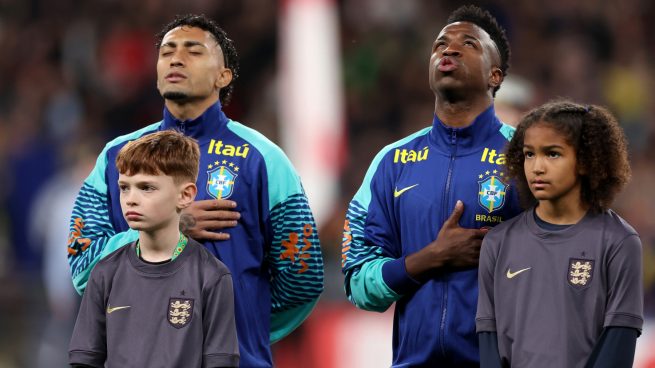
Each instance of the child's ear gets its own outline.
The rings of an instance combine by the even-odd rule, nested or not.
[[[181,209],[187,208],[194,200],[196,196],[197,192],[197,188],[195,184],[191,182],[188,182],[181,185],[180,190],[178,202],[178,208]]]
[[[577,167],[577,174],[581,176],[583,176],[587,175],[587,170],[585,166],[578,164]]]

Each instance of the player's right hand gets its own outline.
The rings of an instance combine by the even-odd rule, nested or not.
[[[405,260],[406,269],[409,275],[416,279],[425,279],[444,269],[453,268],[464,268],[477,266],[479,262],[479,257],[482,240],[488,229],[472,229],[464,228],[459,225],[459,221],[462,215],[464,208],[462,201],[457,201],[455,208],[450,216],[444,223],[435,240],[417,252],[407,256]]]
[[[478,266],[479,260],[480,248],[484,237],[489,230],[487,228],[479,229],[473,229],[463,228],[458,224],[463,212],[464,208],[462,201],[457,201],[455,208],[440,230],[436,240],[430,244],[443,258],[444,265],[456,268]]]
[[[230,238],[229,234],[220,231],[220,230],[237,226],[237,222],[241,217],[240,213],[235,210],[236,206],[236,202],[230,200],[218,199],[206,200],[196,201],[182,211],[180,226],[181,231],[186,235],[198,241],[206,240],[215,241],[227,240]]]

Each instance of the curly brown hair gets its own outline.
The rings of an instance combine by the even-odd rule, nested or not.
[[[523,206],[527,209],[538,202],[531,192],[525,175],[523,147],[526,130],[537,124],[547,124],[562,134],[575,150],[578,167],[583,169],[584,174],[579,174],[581,178],[581,201],[588,205],[593,213],[598,213],[608,209],[615,197],[624,187],[630,178],[631,172],[628,156],[627,142],[623,131],[616,119],[606,108],[595,105],[580,105],[567,100],[556,100],[543,105],[527,113],[520,121],[513,137],[506,148],[507,166],[509,175],[516,183]]]

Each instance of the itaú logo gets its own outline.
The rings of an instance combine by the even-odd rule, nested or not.
[[[236,156],[246,158],[249,152],[249,144],[245,144],[240,146],[236,146],[227,144],[223,144],[222,140],[217,141],[212,139],[209,146],[208,151],[209,154],[214,154],[233,157]]]
[[[493,164],[501,165],[505,165],[506,163],[506,158],[505,154],[501,153],[499,155],[495,149],[490,149],[485,147],[482,153],[480,160],[482,162],[487,162]]]
[[[427,159],[429,151],[427,146],[422,149],[417,151],[416,150],[400,149],[395,149],[394,158],[394,163],[401,163],[405,164],[409,162],[417,162],[422,161]]]

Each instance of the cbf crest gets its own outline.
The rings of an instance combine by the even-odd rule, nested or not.
[[[174,298],[170,298],[169,302],[168,313],[167,317],[170,324],[174,327],[179,329],[188,325],[192,317],[194,304],[194,299]]]
[[[576,259],[571,258],[569,261],[568,273],[567,277],[568,283],[572,286],[576,288],[583,288],[589,285],[592,279],[594,266],[594,260]]]
[[[484,175],[480,174],[477,178],[482,179],[478,181],[479,188],[478,199],[478,204],[490,213],[504,207],[506,195],[509,187],[501,178],[505,174],[494,169],[493,172],[486,171]]]
[[[224,199],[228,198],[233,194],[236,181],[238,174],[239,167],[230,162],[229,164],[225,159],[222,162],[216,161],[214,165],[209,164],[207,173],[208,177],[206,191],[213,197],[217,199]]]

